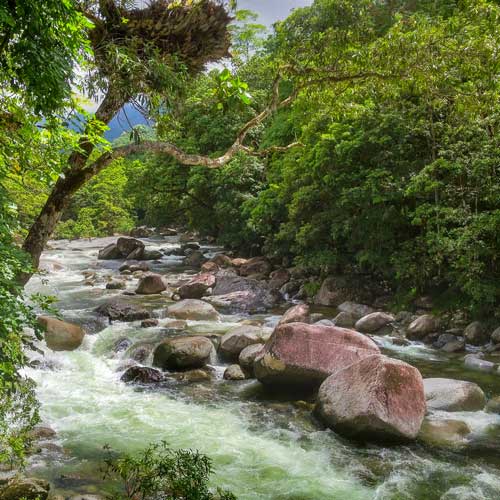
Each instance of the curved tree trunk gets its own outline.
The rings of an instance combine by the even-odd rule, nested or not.
[[[72,152],[68,159],[68,167],[64,172],[64,177],[60,177],[53,188],[45,204],[37,218],[31,227],[22,247],[31,257],[34,270],[38,268],[41,254],[47,242],[51,236],[62,214],[69,204],[73,194],[89,180],[94,175],[85,169],[87,160],[94,149],[94,144],[93,146],[84,135],[79,142],[79,149]],[[110,89],[97,110],[95,116],[97,120],[107,124],[119,111],[126,102],[122,99],[116,98]],[[25,273],[19,277],[21,284],[26,284],[32,273]]]

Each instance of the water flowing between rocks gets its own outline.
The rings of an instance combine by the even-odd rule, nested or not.
[[[235,382],[222,380],[225,363],[217,361],[213,365],[215,375],[212,381],[186,383],[174,380],[151,387],[129,385],[120,381],[131,350],[115,352],[116,341],[127,338],[131,343],[153,344],[162,338],[161,318],[159,328],[140,329],[139,323],[115,322],[103,329],[98,329],[95,308],[110,298],[122,295],[123,291],[105,289],[104,284],[85,286],[82,272],[92,270],[97,276],[118,275],[119,261],[97,261],[97,251],[115,239],[97,239],[92,241],[52,242],[52,249],[43,254],[43,263],[49,271],[45,276],[32,278],[27,291],[57,295],[57,306],[64,319],[82,324],[89,332],[79,350],[53,353],[41,345],[46,352],[38,367],[26,370],[38,385],[42,421],[57,431],[57,440],[30,459],[29,473],[50,480],[59,494],[102,493],[106,488],[100,469],[106,443],[118,452],[142,450],[150,443],[165,440],[173,447],[197,449],[211,457],[215,467],[214,483],[231,490],[242,500],[377,499],[500,499],[500,416],[481,412],[448,414],[466,421],[472,429],[476,444],[461,452],[427,447],[419,443],[403,446],[360,445],[347,440],[324,428],[315,420],[303,395],[278,394],[267,391],[255,380]],[[459,359],[415,343],[398,347],[384,337],[375,338],[386,352],[418,367],[425,376],[441,376],[478,382],[488,396],[500,394],[500,375],[466,371]],[[222,334],[237,323],[249,319],[248,315],[223,315],[220,322],[188,321],[188,331],[202,335]],[[151,265],[153,271],[165,274],[170,283],[196,271],[184,268],[180,257],[171,256]],[[166,296],[123,297],[160,314],[168,303]],[[271,327],[278,322],[280,310],[250,317]],[[149,248],[167,248],[178,246],[175,237],[162,240],[144,240]],[[129,280],[126,286],[133,291],[138,280]],[[334,317],[335,311],[322,309],[326,318]]]

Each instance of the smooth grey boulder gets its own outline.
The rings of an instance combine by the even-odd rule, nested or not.
[[[262,352],[264,348],[264,345],[259,343],[251,345],[243,349],[240,353],[238,358],[238,362],[241,367],[244,371],[249,377],[254,376],[254,364],[255,360]]]
[[[383,312],[375,312],[364,316],[358,320],[355,324],[355,329],[363,333],[373,333],[378,331],[389,324],[395,321],[394,316]]]
[[[212,305],[204,301],[193,299],[185,299],[168,307],[167,311],[168,315],[178,319],[195,320],[203,320],[216,321],[220,320],[220,315]]]
[[[237,359],[243,349],[255,344],[264,344],[263,331],[261,327],[249,325],[241,325],[230,330],[220,339],[219,353],[223,356],[229,359]]]
[[[415,320],[411,322],[407,329],[407,333],[409,338],[420,340],[428,334],[437,332],[439,328],[439,323],[438,319],[434,316],[429,314],[418,316]]]
[[[245,373],[243,371],[241,367],[237,364],[233,364],[228,367],[224,372],[223,377],[226,380],[242,380],[246,379]]]
[[[123,257],[116,243],[112,243],[101,249],[98,253],[98,259],[101,260],[114,260],[119,259]]]
[[[375,312],[373,308],[364,304],[361,304],[349,301],[346,301],[339,305],[337,309],[341,312],[349,313],[355,320],[357,320],[371,313]]]
[[[490,372],[494,371],[496,366],[495,363],[482,359],[479,355],[473,354],[469,354],[464,357],[464,365],[468,368],[479,371]]]
[[[486,403],[486,399],[483,391],[477,384],[470,382],[460,380],[441,378],[429,378],[424,380],[424,387],[428,410],[457,411],[479,411],[483,409]]]
[[[466,342],[472,345],[481,345],[485,344],[489,341],[490,337],[484,324],[478,321],[474,321],[468,325],[465,329],[464,334]]]
[[[157,346],[153,354],[153,366],[158,367],[164,370],[179,370],[196,368],[200,368],[206,365],[214,351],[213,343],[207,337],[194,336],[192,337],[180,337],[167,339]]]

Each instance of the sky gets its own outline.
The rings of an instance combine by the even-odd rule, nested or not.
[[[269,26],[278,20],[285,19],[293,8],[306,6],[312,4],[312,0],[238,0],[238,9],[248,9],[260,14],[259,22]]]

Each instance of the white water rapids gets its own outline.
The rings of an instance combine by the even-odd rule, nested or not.
[[[141,329],[137,323],[116,322],[98,333],[87,335],[83,345],[75,352],[46,353],[40,366],[27,372],[37,383],[43,423],[57,431],[57,447],[45,449],[30,462],[30,472],[50,479],[57,491],[66,494],[99,492],[103,483],[99,471],[105,443],[118,452],[142,450],[150,443],[166,440],[171,447],[198,449],[214,460],[214,484],[232,490],[240,500],[401,499],[500,499],[499,469],[481,457],[470,459],[460,454],[434,451],[418,445],[403,447],[360,446],[338,437],[331,431],[325,430],[315,421],[306,405],[266,393],[256,381],[230,382],[221,380],[222,366],[215,366],[217,377],[215,381],[190,384],[175,382],[151,388],[129,385],[120,381],[128,351],[116,353],[113,347],[118,340],[128,338],[132,343],[153,341],[158,329]],[[117,274],[118,262],[97,262],[97,250],[109,243],[109,238],[91,241],[53,242],[54,249],[44,253],[43,261],[50,271],[43,279],[35,278],[30,282],[29,291],[40,291],[59,297],[58,307],[64,319],[89,325],[96,324],[93,311],[98,305],[123,292],[105,290],[104,285],[84,286],[82,271],[90,269],[100,275]],[[222,323],[189,322],[190,331],[223,332],[233,324],[246,318],[242,316],[223,316]],[[179,258],[166,257],[153,269],[166,273],[171,282],[187,271],[179,267]],[[127,297],[156,310],[164,309],[168,301],[159,296],[140,299]],[[481,430],[498,423],[492,415],[482,414]],[[146,244],[164,248],[175,244],[171,242],[147,240]],[[274,314],[256,317],[270,325],[277,320]],[[132,290],[136,280],[128,284]]]

